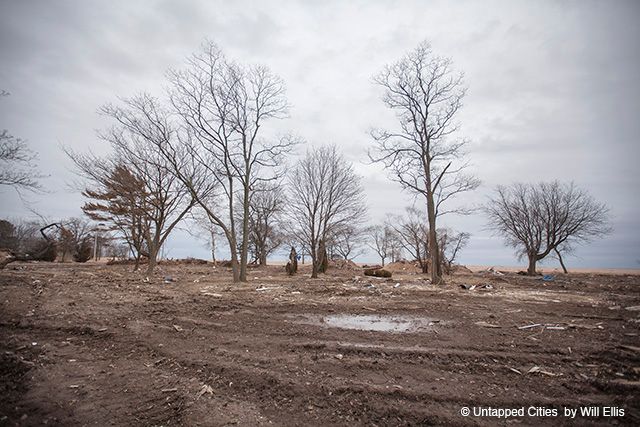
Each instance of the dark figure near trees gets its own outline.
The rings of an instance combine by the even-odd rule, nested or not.
[[[289,257],[289,261],[286,266],[286,271],[288,275],[293,275],[297,273],[297,253],[294,247],[292,247],[290,253]]]

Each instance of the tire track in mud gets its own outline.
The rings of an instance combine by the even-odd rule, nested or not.
[[[632,379],[631,367],[640,365],[637,353],[620,346],[637,344],[637,335],[624,335],[638,330],[633,312],[609,312],[608,305],[638,305],[638,293],[602,296],[597,289],[585,293],[573,283],[561,289],[551,283],[549,292],[530,281],[508,277],[519,286],[502,281],[494,294],[473,294],[454,287],[441,288],[402,284],[397,292],[390,283],[376,283],[379,293],[342,285],[346,280],[338,276],[317,287],[301,278],[302,285],[282,275],[263,281],[272,291],[256,292],[256,285],[229,286],[223,274],[206,284],[216,296],[199,295],[205,283],[196,283],[184,271],[181,284],[144,283],[137,276],[115,287],[125,275],[107,281],[108,268],[84,281],[64,270],[35,294],[29,279],[11,287],[3,277],[0,291],[8,301],[25,301],[25,305],[12,304],[0,317],[0,334],[12,337],[10,352],[23,343],[37,340],[46,359],[29,356],[36,365],[30,371],[24,402],[42,402],[43,412],[61,404],[67,424],[222,425],[236,422],[241,425],[354,425],[445,425],[491,424],[484,419],[464,420],[457,413],[462,405],[519,406],[524,403],[550,407],[559,403],[621,404],[627,407],[629,416],[618,421],[631,424],[638,420],[638,388],[615,380],[618,372]],[[331,313],[426,316],[452,322],[450,326],[420,333],[394,334],[323,327],[285,322],[290,314],[322,316]],[[522,332],[516,326],[539,322],[564,322],[568,320],[591,328],[601,321],[603,329],[580,328],[572,331]],[[501,329],[485,329],[474,324],[479,320],[502,325]],[[630,279],[617,279],[610,289],[626,289]],[[557,375],[525,373],[534,365]],[[212,394],[197,395],[204,384],[212,387]],[[16,279],[27,273],[22,271],[8,273]],[[537,424],[536,419],[523,419],[523,424]],[[105,406],[102,411],[90,410],[98,404]],[[46,277],[40,269],[32,277]],[[37,301],[37,310],[25,316]],[[506,298],[513,291],[519,298]],[[558,297],[559,303],[545,300]]]

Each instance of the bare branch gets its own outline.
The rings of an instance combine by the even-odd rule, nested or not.
[[[577,188],[573,183],[563,184],[557,181],[547,183],[543,182],[536,184],[513,184],[509,187],[499,186],[484,208],[489,220],[490,227],[499,235],[503,236],[507,244],[515,248],[520,257],[526,256],[529,261],[528,274],[535,274],[536,262],[543,259],[553,251],[570,249],[572,245],[588,242],[611,232],[608,216],[609,211],[606,205],[597,202],[586,192]]]

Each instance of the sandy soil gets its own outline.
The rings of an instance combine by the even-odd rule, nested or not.
[[[250,283],[233,285],[228,270],[205,265],[165,266],[150,280],[124,266],[32,263],[13,263],[0,274],[0,425],[162,425],[166,426],[227,425],[427,425],[564,424],[583,425],[640,425],[640,289],[638,275],[559,274],[553,282],[510,274],[473,273],[450,276],[446,286],[433,286],[421,275],[398,272],[390,280],[365,278],[357,269],[334,270],[320,280],[310,280],[303,274],[289,279],[279,267],[251,271]],[[508,420],[460,415],[461,407],[528,408],[578,408],[587,405],[617,407],[625,411],[624,416],[576,418],[573,422],[563,417],[518,417]],[[345,329],[364,326],[375,330]]]

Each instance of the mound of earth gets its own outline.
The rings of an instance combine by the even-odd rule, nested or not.
[[[389,271],[394,272],[402,272],[409,273],[413,272],[417,273],[421,272],[419,265],[416,262],[404,260],[397,261],[387,264],[384,268]]]
[[[455,265],[451,267],[451,271],[454,273],[473,273],[472,270],[471,270],[464,265]]]
[[[360,270],[360,268],[357,264],[350,260],[339,259],[337,260],[333,260],[329,262],[329,268],[334,268],[343,270],[347,269],[354,270]]]

